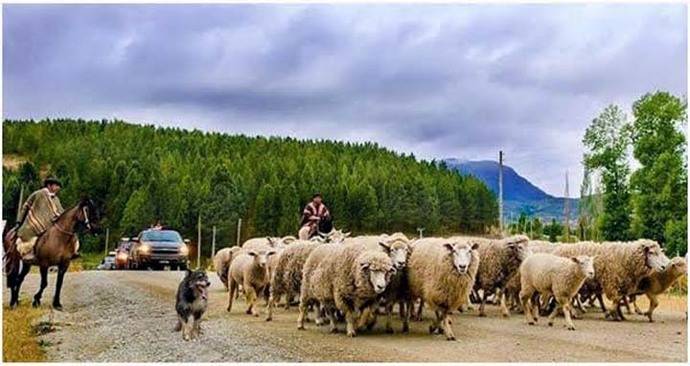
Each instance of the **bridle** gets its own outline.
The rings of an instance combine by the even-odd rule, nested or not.
[[[89,219],[88,214],[87,206],[83,206],[81,210],[84,217],[84,221],[83,221],[86,226],[88,230],[91,230],[91,227]],[[55,222],[54,225],[57,230],[62,233],[69,236],[74,236],[76,232],[66,230],[57,222]]]

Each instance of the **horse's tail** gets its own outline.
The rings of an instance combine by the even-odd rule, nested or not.
[[[4,251],[3,256],[3,269],[8,278],[8,283],[21,272],[22,263],[21,256],[16,247],[16,242],[17,234],[15,229],[11,229],[6,234],[3,241],[3,247]]]

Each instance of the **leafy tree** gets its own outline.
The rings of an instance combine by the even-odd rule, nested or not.
[[[685,150],[685,137],[682,129],[687,123],[686,102],[666,92],[658,92],[642,96],[633,106],[634,120],[632,126],[632,143],[634,156],[642,166],[632,174],[631,182],[636,218],[634,227],[637,235],[655,240],[661,243],[667,243],[666,231],[673,236],[676,246],[679,238],[677,233],[687,209],[687,199],[686,170],[684,158]],[[687,247],[686,243],[681,246]]]
[[[628,184],[629,168],[627,158],[627,150],[629,142],[629,128],[625,121],[626,117],[620,108],[614,105],[609,105],[599,116],[595,118],[585,132],[583,143],[586,149],[583,159],[586,169],[599,171],[602,177],[603,189],[603,211],[600,221],[600,227],[605,240],[627,240],[630,236],[630,217],[629,213],[630,201],[630,194]]]

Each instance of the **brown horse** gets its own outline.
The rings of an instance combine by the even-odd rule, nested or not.
[[[55,310],[62,310],[60,295],[64,277],[75,251],[76,239],[76,232],[83,226],[89,231],[93,230],[95,222],[90,219],[97,219],[97,214],[93,204],[88,198],[82,198],[78,204],[66,210],[57,218],[52,226],[37,239],[35,246],[35,259],[30,262],[23,261],[14,247],[14,245],[10,245],[14,235],[10,231],[5,237],[5,248],[13,248],[8,250],[5,264],[7,275],[7,284],[11,292],[10,307],[15,309],[18,304],[20,287],[32,265],[38,265],[40,269],[41,281],[39,290],[34,296],[32,305],[37,308],[40,304],[43,291],[47,286],[48,272],[49,267],[54,266],[58,267],[57,281],[52,305]]]

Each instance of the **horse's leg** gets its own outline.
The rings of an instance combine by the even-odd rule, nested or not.
[[[62,306],[60,302],[60,297],[63,280],[66,272],[69,266],[69,262],[58,265],[58,270],[56,286],[53,302],[53,309],[62,311]]]
[[[10,307],[13,309],[17,307],[19,302],[19,294],[21,286],[25,277],[28,273],[30,271],[31,265],[21,262],[22,264],[21,271],[13,276],[14,277],[11,282],[10,291],[11,289],[11,294]],[[10,280],[8,277],[8,281]]]
[[[46,266],[41,266],[40,268],[40,272],[41,278],[40,287],[36,294],[34,295],[34,299],[32,305],[33,307],[37,307],[40,306],[40,303],[44,289],[47,287],[48,283],[48,267]]]

